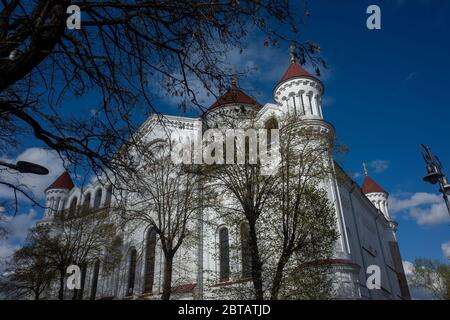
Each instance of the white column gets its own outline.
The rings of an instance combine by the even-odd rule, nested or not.
[[[54,207],[54,203],[55,201],[53,197],[50,200],[48,207],[49,213],[49,215],[53,215],[54,213],[53,209]]]
[[[288,101],[286,97],[283,97],[281,98],[282,102],[282,106],[284,106],[286,110],[285,109],[286,114],[289,114],[289,108]]]
[[[59,206],[59,210],[64,210],[65,206],[65,200],[61,198],[60,205]]]
[[[313,94],[312,96],[311,94],[311,100],[313,112],[313,115],[318,116],[319,116],[319,107],[317,101],[317,96]]]

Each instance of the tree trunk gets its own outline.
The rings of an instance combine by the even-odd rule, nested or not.
[[[282,253],[282,254],[277,264],[277,267],[274,278],[273,278],[271,294],[271,300],[278,300],[279,293],[281,286],[283,275],[284,268],[288,262],[288,258],[286,253]]]
[[[65,274],[64,269],[60,270],[59,269],[60,274],[59,281],[59,288],[58,299],[60,300],[64,300],[64,287],[65,283],[64,282]]]
[[[173,256],[168,255],[168,257],[166,257],[166,260],[164,266],[164,276],[163,287],[163,291],[161,299],[164,300],[169,300],[171,295],[171,288],[172,290],[171,284],[172,280],[173,262]]]
[[[40,294],[39,289],[38,287],[35,291],[34,289],[34,300],[40,300]]]
[[[255,300],[263,300],[264,298],[263,294],[262,273],[262,264],[260,258],[258,247],[258,243],[257,239],[255,222],[249,222],[250,236],[250,244],[252,263],[252,278],[255,291]]]

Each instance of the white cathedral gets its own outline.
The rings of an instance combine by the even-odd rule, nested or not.
[[[337,229],[339,236],[332,259],[328,261],[337,279],[337,299],[410,299],[396,236],[397,223],[390,218],[388,206],[388,194],[366,173],[362,188],[355,182],[336,164],[335,170],[343,173],[344,179],[334,179],[327,187],[327,194],[335,209]],[[292,59],[289,67],[273,90],[274,103],[267,103],[263,106],[236,86],[236,82],[199,118],[165,116],[160,124],[165,130],[155,130],[150,118],[139,129],[139,134],[149,141],[163,139],[166,131],[176,130],[181,135],[193,136],[214,125],[222,115],[231,114],[236,115],[257,110],[256,120],[262,123],[291,114],[300,115],[302,125],[334,138],[334,127],[324,120],[321,103],[324,87],[321,81],[305,70]],[[148,226],[143,225],[123,234],[122,260],[114,272],[103,273],[101,262],[88,266],[83,274],[83,299],[157,299],[162,291],[164,259],[160,245]],[[172,299],[209,299],[214,287],[231,285],[242,277],[243,263],[230,263],[229,268],[233,277],[220,280],[220,264],[217,257],[220,233],[229,229],[228,242],[239,243],[239,234],[234,226],[228,226],[210,212],[205,212],[196,229],[198,239],[194,249],[181,251],[175,255]],[[46,189],[46,211],[40,224],[48,224],[52,222],[54,212],[87,205],[94,209],[112,208],[115,200],[113,187],[97,182],[81,189],[75,186],[67,171]],[[368,267],[374,265],[379,266],[381,273],[381,288],[369,290],[366,284]],[[216,223],[203,223],[209,219]]]

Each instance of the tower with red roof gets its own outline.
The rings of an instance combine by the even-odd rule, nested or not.
[[[231,81],[231,85],[224,94],[217,99],[204,113],[201,118],[202,118],[204,129],[221,128],[225,127],[228,128],[235,128],[243,119],[253,117],[261,108],[260,103],[253,97],[243,91],[238,85],[236,77]]]
[[[387,220],[391,220],[390,217],[388,207],[388,198],[389,194],[378,184],[369,176],[366,164],[363,163],[365,178],[363,182],[361,190],[366,196],[374,205],[375,207],[383,213]]]
[[[74,184],[68,171],[64,171],[45,191],[46,201],[46,207],[44,215],[44,219],[39,222],[40,225],[47,224],[51,223],[56,212],[64,209],[67,200],[69,195],[70,190],[74,189]]]
[[[316,152],[317,148],[331,147],[335,137],[334,127],[324,119],[322,111],[322,96],[324,92],[324,85],[319,79],[311,74],[295,61],[295,57],[291,54],[290,64],[273,91],[273,98],[281,112],[283,117],[295,119],[295,128],[299,129],[299,134],[308,133],[309,142],[306,148],[311,148],[311,152]],[[330,173],[328,177],[323,177],[321,185],[327,193],[330,201],[334,205],[336,220],[336,228],[339,234],[332,257],[326,261],[337,276],[349,283],[345,289],[341,288],[337,295],[341,297],[350,296],[358,297],[357,289],[353,284],[358,282],[359,267],[354,262],[350,248],[350,244],[344,211],[342,207],[340,189],[335,175]],[[323,162],[333,165],[334,161],[331,152],[323,155]]]
[[[286,115],[294,115],[299,116],[303,119],[323,119],[322,110],[322,104],[321,99],[324,91],[324,87],[321,81],[312,75],[297,63],[293,55],[292,55],[290,64],[283,76],[276,86],[273,92],[273,98],[282,109]]]

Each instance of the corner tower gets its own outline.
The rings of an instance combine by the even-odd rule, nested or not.
[[[65,208],[65,204],[68,198],[70,190],[74,187],[74,185],[69,173],[65,171],[47,188],[45,192],[46,200],[46,209],[44,214],[44,218],[39,222],[40,225],[52,223],[55,213]]]
[[[276,86],[273,92],[273,98],[282,109],[285,115],[295,115],[299,116],[303,119],[323,119],[322,110],[322,96],[324,92],[324,87],[321,81],[306,71],[296,62],[294,57],[291,54],[291,63],[281,79]]]
[[[388,206],[388,200],[389,194],[369,176],[367,166],[363,164],[364,168],[365,178],[361,190],[379,211],[380,210],[388,221],[392,221],[390,216]]]
[[[360,267],[352,261],[344,214],[342,207],[341,198],[335,171],[335,165],[332,153],[335,134],[334,127],[323,118],[322,109],[322,96],[324,92],[324,86],[321,81],[302,68],[291,53],[290,65],[273,91],[273,96],[284,118],[290,118],[295,121],[288,121],[289,127],[280,127],[280,136],[284,130],[293,130],[298,131],[298,136],[305,135],[305,143],[301,142],[302,147],[300,151],[309,154],[318,153],[315,162],[311,164],[313,170],[319,170],[317,176],[321,176],[317,186],[327,192],[327,195],[335,210],[336,223],[335,227],[339,236],[335,244],[332,256],[326,263],[330,265],[333,271],[338,298],[351,298],[356,299],[360,298],[360,294],[358,282]]]

